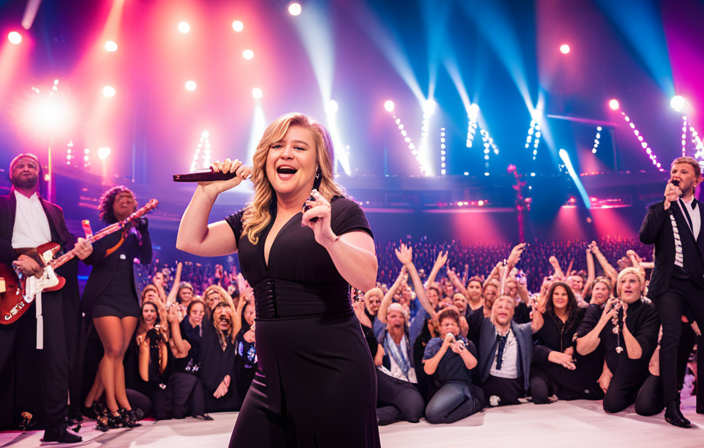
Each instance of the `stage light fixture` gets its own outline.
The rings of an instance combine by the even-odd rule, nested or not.
[[[686,102],[685,98],[679,95],[673,96],[670,102],[671,107],[676,111],[680,112],[684,107],[686,103]]]
[[[592,153],[596,154],[599,146],[600,142],[602,127],[598,126],[596,130],[597,130],[596,136],[595,137],[594,144],[592,149]]]
[[[334,100],[330,100],[327,105],[326,108],[326,112],[329,114],[336,114],[339,108],[338,103]]]
[[[394,102],[390,100],[389,100],[384,103],[384,107],[387,112],[391,112],[394,110],[395,106]]]
[[[560,52],[563,54],[568,54],[570,51],[570,46],[566,44],[564,44],[560,46]]]
[[[194,81],[190,80],[185,83],[186,90],[193,91],[196,89],[196,84]]]
[[[116,52],[118,48],[117,44],[113,41],[107,41],[104,46],[105,50],[109,52]]]
[[[429,116],[433,114],[434,114],[436,107],[436,103],[433,99],[429,99],[427,100],[426,100],[423,106],[423,110],[425,114]]]
[[[111,86],[105,86],[102,90],[103,95],[107,97],[111,97],[115,96],[116,92],[114,88]]]
[[[613,110],[618,110],[619,108],[619,104],[618,100],[614,99],[613,99],[609,101],[609,107]]]
[[[245,59],[249,60],[253,59],[254,55],[254,53],[252,50],[248,49],[246,50],[244,50],[242,55]]]
[[[252,96],[255,98],[262,98],[263,94],[262,90],[259,88],[254,88],[252,91]]]
[[[13,44],[17,45],[21,43],[22,42],[22,38],[21,34],[15,31],[13,31],[8,34],[8,40]]]
[[[190,30],[190,26],[187,22],[183,21],[185,22],[180,22],[178,25],[178,30],[182,33],[188,33]]]
[[[105,160],[110,154],[111,153],[111,149],[108,147],[102,147],[98,149],[98,156],[101,160]]]
[[[291,16],[296,16],[300,15],[302,11],[302,6],[298,3],[294,2],[289,5],[288,10]]]
[[[243,23],[240,21],[233,21],[232,26],[232,27],[235,32],[239,32],[243,31]]]
[[[478,105],[476,104],[471,104],[469,108],[468,112],[470,119],[476,120],[478,116],[480,109]]]

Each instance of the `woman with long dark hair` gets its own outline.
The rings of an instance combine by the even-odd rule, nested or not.
[[[240,328],[235,340],[235,377],[237,390],[240,397],[245,397],[248,390],[255,376],[258,364],[255,342],[255,330],[254,326],[255,314],[255,309],[254,302],[241,298],[241,303],[237,308],[235,315],[235,319],[240,319]]]
[[[551,286],[546,297],[543,326],[534,336],[537,340],[530,373],[530,386],[534,403],[545,404],[550,402],[549,397],[555,394],[560,399],[568,400],[575,399],[602,399],[603,394],[596,381],[601,373],[601,358],[598,353],[585,356],[577,354],[573,345],[573,337],[587,310],[579,307],[576,297],[571,287],[566,282],[555,282]]]
[[[134,226],[128,226],[121,232],[116,232],[96,242],[92,254],[84,262],[93,266],[81,302],[85,328],[96,331],[102,345],[103,353],[93,385],[84,402],[85,406],[92,407],[103,392],[108,414],[108,427],[137,426],[137,415],[132,408],[126,394],[123,358],[135,330],[141,313],[132,262],[136,258],[145,265],[152,261],[152,248],[146,217],[141,217]],[[107,225],[124,220],[137,210],[137,203],[132,192],[124,186],[116,186],[105,192],[100,199],[98,208],[100,219]]]

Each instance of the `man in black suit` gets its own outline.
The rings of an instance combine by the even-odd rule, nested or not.
[[[69,349],[75,349],[76,340],[67,348],[67,331],[64,314],[66,309],[75,309],[75,305],[77,289],[69,286],[54,292],[43,292],[42,297],[43,326],[36,318],[36,299],[23,315],[13,324],[0,326],[0,394],[4,403],[1,425],[11,424],[19,411],[28,411],[43,415],[40,421],[45,428],[44,441],[54,441],[66,443],[80,442],[82,438],[67,431],[65,420],[68,408],[67,399],[69,388]],[[38,158],[31,154],[21,154],[11,161],[9,173],[13,188],[9,195],[0,197],[0,261],[26,275],[41,275],[44,270],[36,260],[26,255],[18,255],[15,249],[36,247],[49,241],[58,243],[62,248],[58,255],[74,248],[78,259],[84,259],[92,253],[92,245],[81,238],[77,240],[67,229],[61,208],[41,198],[37,191],[41,168]],[[68,284],[76,282],[76,259],[57,269],[57,274],[66,275]],[[43,349],[39,349],[37,342],[43,340]]]
[[[666,406],[665,420],[676,426],[688,428],[692,424],[681,414],[677,381],[677,353],[681,332],[681,318],[687,306],[700,328],[704,328],[704,238],[701,231],[704,215],[703,207],[694,199],[694,191],[702,180],[700,167],[696,160],[690,157],[682,157],[672,161],[670,179],[667,184],[664,199],[650,207],[640,230],[640,240],[645,244],[655,244],[655,265],[652,275],[648,295],[653,301],[659,314],[663,329],[660,352],[660,369]]]

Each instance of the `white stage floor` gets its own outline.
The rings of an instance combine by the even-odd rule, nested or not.
[[[605,448],[609,447],[626,448],[638,447],[704,448],[704,415],[697,415],[694,410],[695,402],[692,396],[683,402],[683,414],[693,422],[692,429],[680,429],[666,423],[662,414],[652,417],[642,417],[635,414],[632,407],[617,415],[608,415],[603,412],[600,401],[557,402],[549,405],[535,405],[531,403],[501,408],[492,408],[451,425],[431,425],[423,420],[418,424],[398,423],[380,428],[382,447],[387,448],[431,447],[456,448],[479,447],[502,448],[527,448],[532,447],[551,448]],[[80,432],[84,439],[83,443],[68,446],[99,448],[133,447],[138,448],[179,448],[226,447],[238,413],[213,413],[214,421],[207,422],[193,419],[144,422],[140,428],[111,430],[105,433],[94,430],[94,422],[88,421]],[[16,432],[0,433],[0,447],[23,448],[60,445],[53,443],[40,443],[43,432],[16,433]],[[347,447],[342,439],[337,447]]]

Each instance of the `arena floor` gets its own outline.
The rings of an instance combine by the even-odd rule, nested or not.
[[[687,430],[673,427],[665,422],[662,415],[654,417],[641,417],[635,414],[632,407],[617,415],[606,415],[601,408],[601,402],[560,402],[540,406],[530,403],[504,408],[494,408],[450,425],[431,425],[424,421],[416,424],[400,423],[380,428],[383,448],[404,447],[422,447],[465,448],[469,446],[506,447],[577,448],[638,447],[700,448],[704,446],[704,416],[694,412],[694,397],[683,401],[683,413],[693,422],[693,427]],[[226,447],[238,413],[213,413],[214,421],[208,422],[192,419],[153,422],[146,421],[141,428],[113,430],[106,433],[95,431],[93,422],[89,421],[80,432],[84,439],[83,443],[69,446],[112,448],[122,447],[161,448]],[[0,433],[0,447],[25,448],[43,446],[58,446],[54,443],[41,443],[42,432],[17,433],[17,432]],[[345,447],[343,440],[338,447]]]

